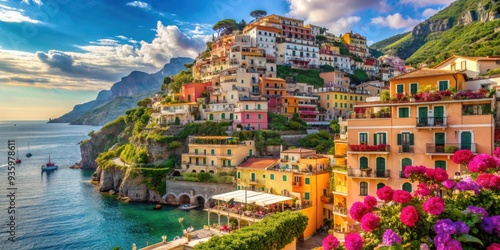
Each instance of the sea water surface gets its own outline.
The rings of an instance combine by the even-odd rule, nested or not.
[[[126,203],[116,200],[116,196],[98,193],[88,181],[93,172],[68,167],[81,160],[79,142],[88,139],[88,133],[93,130],[98,131],[101,127],[91,126],[79,126],[63,124],[51,124],[41,121],[0,121],[0,249],[111,249],[116,246],[129,250],[134,242],[139,248],[162,241],[160,236],[167,235],[168,241],[181,234],[181,226],[178,221],[179,217],[184,217],[184,227],[192,226],[198,229],[207,223],[207,214],[201,210],[181,211],[173,207],[165,207],[161,210],[153,210],[153,204]],[[9,214],[10,199],[7,195],[13,190],[9,190],[7,159],[9,138],[15,141],[22,163],[15,167],[15,214]],[[51,161],[59,165],[59,169],[52,172],[41,172],[40,166],[47,162],[50,153]],[[15,216],[15,242],[9,241],[9,225],[11,216]],[[34,155],[29,158],[25,156],[28,151]]]

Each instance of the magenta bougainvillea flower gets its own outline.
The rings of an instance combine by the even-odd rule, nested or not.
[[[378,227],[378,224],[380,220],[380,218],[372,213],[366,213],[361,220],[361,225],[362,229],[368,232],[370,232]]]
[[[364,206],[370,210],[377,205],[377,201],[375,197],[371,196],[366,196],[364,199],[364,203],[362,204],[366,205]]]
[[[408,207],[404,207],[401,212],[400,217],[401,222],[406,225],[411,227],[415,226],[419,218],[418,214],[415,208],[416,207],[410,206],[406,206]]]
[[[412,198],[412,196],[410,192],[403,190],[395,190],[393,193],[393,199],[395,202],[404,204],[410,202],[410,201]]]
[[[432,215],[438,215],[442,213],[445,207],[444,200],[439,197],[433,197],[429,199],[428,199],[423,203],[422,207],[424,211]]]
[[[357,221],[360,221],[365,214],[369,212],[369,209],[361,202],[355,202],[351,207],[349,211],[351,218]]]
[[[452,161],[457,164],[468,164],[470,160],[474,157],[474,154],[469,150],[463,149],[465,150],[459,150],[454,153],[452,157]]]
[[[340,244],[339,240],[334,236],[330,234],[324,238],[322,242],[323,250],[332,250],[338,247]]]
[[[363,243],[362,239],[359,234],[354,233],[350,233],[346,236],[344,245],[347,250],[358,250],[362,249],[363,245]]]
[[[377,194],[378,198],[384,201],[384,202],[388,202],[392,200],[394,191],[391,187],[387,186],[385,186],[377,190]]]
[[[480,154],[476,156],[468,163],[468,168],[470,172],[475,173],[480,172],[484,172],[491,168],[496,168],[499,164],[499,159],[498,159],[486,154]]]

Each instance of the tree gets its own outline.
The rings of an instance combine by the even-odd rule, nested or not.
[[[261,18],[262,17],[267,15],[267,12],[263,10],[255,10],[250,13],[250,16],[257,20]]]
[[[146,98],[137,102],[137,106],[142,107],[147,107],[151,105],[152,104],[152,100],[150,98]]]
[[[161,90],[164,91],[168,88],[168,86],[171,82],[172,81],[171,77],[168,76],[163,79],[163,83],[161,87]]]
[[[335,133],[340,133],[340,126],[337,120],[332,120],[329,125],[330,127],[334,132]]]
[[[237,25],[237,29],[241,31],[243,30],[246,25],[246,21],[242,19]]]
[[[323,35],[325,34],[328,29],[329,28],[323,27],[321,28],[320,29],[320,34]]]
[[[213,29],[218,35],[219,36],[232,33],[236,28],[237,30],[237,24],[235,20],[231,19],[225,19],[217,22],[213,27]]]
[[[326,36],[322,35],[316,35],[316,39],[317,43],[322,43],[326,41]]]
[[[175,93],[179,93],[182,87],[182,84],[189,83],[193,82],[194,79],[188,71],[183,70],[176,75],[173,81],[169,86],[170,91]]]

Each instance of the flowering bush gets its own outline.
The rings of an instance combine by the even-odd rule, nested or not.
[[[356,145],[358,144],[352,144],[350,145],[349,145],[351,150],[354,151],[385,151],[386,149],[386,144],[370,145],[362,144]]]
[[[500,249],[500,178],[500,149],[496,148],[492,155],[474,155],[470,152],[459,150],[452,157],[457,164],[467,164],[468,169],[471,174],[457,180],[448,179],[448,174],[442,169],[432,169],[421,166],[406,166],[404,173],[413,182],[418,182],[418,187],[412,195],[405,191],[395,190],[387,186],[377,190],[377,197],[384,202],[381,206],[373,206],[375,197],[367,196],[363,202],[357,202],[352,205],[349,212],[353,219],[361,222],[362,234],[351,232],[346,236],[344,245],[339,245],[337,249],[377,249],[381,250],[396,249]]]

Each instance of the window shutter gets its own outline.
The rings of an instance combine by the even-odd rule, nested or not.
[[[374,145],[375,145],[379,144],[377,142],[377,133],[374,133]]]
[[[402,143],[401,144],[402,139],[402,135],[401,134],[397,134],[397,145],[401,145]]]
[[[412,133],[410,134],[409,135],[409,141],[410,145],[414,145],[414,134]]]

